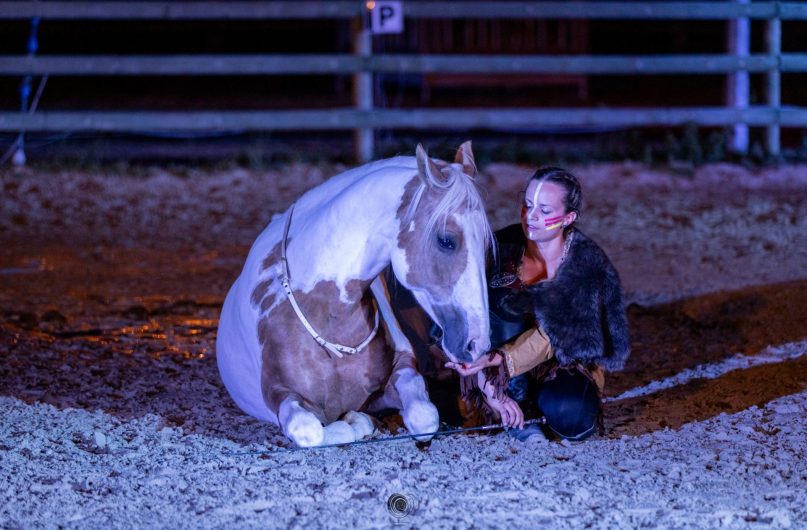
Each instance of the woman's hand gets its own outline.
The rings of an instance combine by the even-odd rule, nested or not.
[[[471,363],[464,363],[446,362],[445,367],[456,370],[461,376],[467,376],[476,374],[485,368],[493,366],[499,366],[502,361],[501,355],[495,354],[491,355],[492,351],[483,355]]]
[[[486,379],[483,374],[479,373],[477,377],[478,384],[484,395],[485,400],[489,407],[499,414],[503,426],[508,427],[523,428],[524,424],[524,414],[517,402],[508,396],[505,390],[497,387]],[[501,361],[501,356],[496,356],[497,360]]]
[[[524,415],[517,402],[505,395],[501,399],[497,399],[490,396],[486,396],[486,400],[489,406],[493,409],[500,415],[502,426],[522,429],[524,426]]]

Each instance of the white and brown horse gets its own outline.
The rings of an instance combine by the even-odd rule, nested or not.
[[[419,144],[414,158],[402,156],[374,162],[342,173],[305,193],[290,209],[273,219],[253,244],[241,274],[230,289],[221,312],[216,346],[219,371],[230,394],[241,408],[254,417],[280,425],[287,437],[300,446],[350,442],[373,432],[372,422],[365,414],[393,407],[400,411],[407,429],[416,434],[438,430],[438,412],[428,397],[422,376],[418,373],[411,347],[392,316],[380,273],[390,266],[397,280],[412,292],[420,305],[443,330],[443,349],[453,361],[471,361],[489,348],[488,304],[485,281],[485,260],[492,233],[472,177],[476,171],[469,141],[459,148],[454,164],[430,159]],[[378,329],[378,311],[383,315],[385,327]]]

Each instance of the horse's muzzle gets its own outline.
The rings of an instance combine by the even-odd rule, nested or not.
[[[469,340],[468,335],[468,324],[464,314],[451,305],[434,306],[435,317],[442,331],[442,348],[449,356],[460,362],[467,362],[473,359],[473,350],[476,345],[475,340]]]
[[[435,323],[432,323],[428,333],[429,340],[429,344],[432,345],[442,346],[444,334],[443,329]],[[472,338],[468,343],[465,350],[468,355],[468,358],[463,358],[457,359],[465,362],[473,360],[486,350],[476,351],[480,341]]]

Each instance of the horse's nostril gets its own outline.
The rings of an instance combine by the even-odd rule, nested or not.
[[[467,352],[472,353],[475,351],[476,346],[476,342],[475,340],[471,340],[468,344],[466,350]]]
[[[430,328],[428,333],[432,344],[438,344],[442,341],[444,333],[441,327],[435,323],[433,323]]]

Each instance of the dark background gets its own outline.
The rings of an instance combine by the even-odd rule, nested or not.
[[[467,76],[450,83],[414,74],[379,74],[374,77],[376,108],[438,107],[612,107],[719,106],[724,104],[726,75],[566,76],[533,75],[516,77]],[[592,55],[716,54],[726,53],[726,21],[619,21],[601,20],[497,21],[502,36],[497,45],[467,40],[469,20],[407,20],[403,36],[373,36],[374,53],[470,53],[477,54],[580,53]],[[111,55],[351,53],[349,20],[247,21],[41,21],[38,55]],[[352,105],[351,76],[295,76],[50,76],[38,105],[38,110],[217,110],[348,107]],[[77,142],[100,158],[249,156],[242,147],[249,144],[264,157],[274,157],[309,141],[324,142],[324,148],[312,150],[331,158],[350,158],[352,139],[350,132],[273,132],[246,134],[234,131],[225,134],[141,135],[86,133],[29,135],[28,150],[47,156],[72,152]],[[530,158],[524,148],[511,146],[534,140],[553,145],[567,157],[580,150],[593,158],[647,158],[647,149],[638,144],[652,145],[659,151],[685,143],[688,134],[703,144],[726,141],[728,130],[702,129],[696,133],[673,128],[647,128],[637,132],[613,128],[545,129],[538,127],[528,130],[473,131],[475,138],[501,153],[501,145],[511,145],[509,158]],[[376,142],[381,155],[399,151],[417,138],[452,144],[469,134],[447,126],[444,131],[376,131]],[[27,21],[3,21],[0,33],[0,54],[24,55],[31,24]],[[782,105],[807,106],[807,75],[783,73],[782,78]],[[807,22],[783,22],[783,52],[807,52]],[[0,76],[0,110],[18,110],[20,77]],[[802,129],[781,129],[784,150],[804,150],[807,143]],[[765,103],[765,80],[762,74],[751,75],[751,105]],[[764,53],[764,22],[752,21],[751,53]],[[570,26],[585,36],[581,42],[568,43]],[[764,130],[752,130],[752,143],[763,144]],[[0,135],[0,147],[12,143],[14,134]],[[539,34],[543,40],[537,44],[533,35]]]

